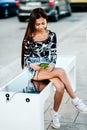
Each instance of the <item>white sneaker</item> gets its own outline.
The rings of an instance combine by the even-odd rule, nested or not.
[[[55,129],[61,128],[60,127],[59,117],[57,112],[55,113],[54,114],[54,110],[52,113],[52,117],[53,121],[52,120],[51,127],[53,127]]]
[[[87,113],[87,106],[83,103],[81,99],[77,99],[79,100],[75,103],[72,101],[73,106],[81,113]]]

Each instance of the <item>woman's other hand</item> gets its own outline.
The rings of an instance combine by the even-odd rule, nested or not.
[[[48,67],[47,68],[46,67],[47,71],[51,72],[55,67],[55,64],[54,63],[50,63]]]
[[[32,63],[31,62],[30,67],[35,70],[40,70],[41,67],[38,65],[41,63],[38,62],[34,62],[36,63]]]

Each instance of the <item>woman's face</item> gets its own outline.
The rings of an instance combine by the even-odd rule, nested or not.
[[[47,20],[45,18],[41,17],[42,18],[36,19],[35,26],[36,31],[44,31],[46,29],[47,25]]]

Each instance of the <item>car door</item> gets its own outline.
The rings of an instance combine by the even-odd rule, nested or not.
[[[59,4],[59,11],[61,15],[64,14],[66,14],[67,10],[67,1],[65,0],[58,0]]]

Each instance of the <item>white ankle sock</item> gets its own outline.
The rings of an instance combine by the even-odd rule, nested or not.
[[[78,101],[80,99],[77,97],[73,99],[72,100],[75,105]]]
[[[58,115],[58,111],[57,113],[54,109],[53,112],[53,114],[56,115]]]

